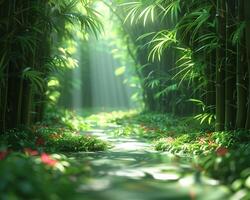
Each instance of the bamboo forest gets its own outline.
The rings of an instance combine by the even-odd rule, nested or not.
[[[0,200],[250,200],[250,0],[0,0]]]

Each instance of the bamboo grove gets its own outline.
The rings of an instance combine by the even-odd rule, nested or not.
[[[137,47],[136,58],[141,67],[137,67],[143,82],[145,107],[152,111],[159,111],[168,112],[179,115],[195,114],[195,118],[202,123],[214,123],[217,131],[225,130],[246,129],[250,129],[250,81],[249,83],[250,64],[249,60],[250,46],[249,40],[250,32],[250,20],[249,16],[250,2],[247,0],[168,0],[157,0],[153,1],[147,1],[119,2],[122,6],[117,6],[117,12],[119,16],[125,20],[124,29],[130,39],[131,43]],[[189,105],[193,104],[197,106]]]
[[[95,33],[101,29],[101,25],[98,20],[97,14],[91,7],[91,2],[86,0],[77,1],[75,0],[58,0],[36,1],[28,0],[22,1],[10,0],[4,0],[0,2],[0,44],[1,48],[0,53],[0,78],[1,82],[0,89],[0,129],[3,131],[7,129],[16,128],[22,126],[27,126],[43,119],[45,108],[48,101],[47,95],[48,91],[48,82],[54,75],[59,73],[65,69],[69,63],[70,55],[62,49],[62,41],[72,38],[73,31],[70,30],[69,25],[80,26],[83,33],[91,32]]]
[[[214,124],[217,131],[225,130],[250,129],[250,12],[250,0],[137,0],[131,1],[115,0],[113,1],[103,1],[116,16],[119,22],[120,35],[122,35],[129,54],[134,61],[135,68],[143,91],[143,99],[146,110],[151,111],[171,113],[177,115],[193,115],[202,123]],[[48,99],[49,88],[48,83],[53,77],[65,70],[72,61],[68,52],[63,49],[63,44],[74,37],[74,25],[79,24],[83,36],[90,32],[96,35],[102,28],[97,12],[92,7],[93,2],[89,0],[57,0],[37,1],[27,0],[23,1],[9,0],[1,0],[0,5],[0,30],[1,34],[0,41],[0,126],[2,130],[28,125],[42,120]],[[61,77],[63,83],[66,77]],[[91,98],[87,96],[83,98]]]

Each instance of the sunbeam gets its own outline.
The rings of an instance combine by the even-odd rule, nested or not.
[[[250,200],[250,34],[250,0],[45,0],[0,0],[0,199],[31,200],[35,199],[56,200],[168,200]]]

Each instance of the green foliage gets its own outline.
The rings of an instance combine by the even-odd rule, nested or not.
[[[181,33],[181,40],[183,40],[185,38],[189,37],[189,44],[193,44],[193,43],[196,39],[198,34],[202,28],[209,26],[208,22],[210,17],[211,12],[211,8],[214,7],[209,3],[206,4],[201,4],[195,11],[195,9],[190,12],[182,18],[179,22],[177,26],[178,31],[182,32]]]
[[[1,140],[1,146],[9,148],[15,151],[18,150],[23,150],[23,148],[27,147],[31,147],[31,148],[35,147],[35,143],[36,137],[30,131],[26,130],[21,130],[13,129],[15,130],[10,130],[4,134],[3,134],[0,136]]]
[[[197,170],[214,178],[229,186],[234,193],[232,199],[249,199],[249,159],[248,159],[250,150],[249,147],[250,136],[249,131],[237,130],[239,131],[211,132],[208,127],[202,127],[191,119],[175,118],[171,116],[163,114],[143,113],[142,114],[132,115],[122,118],[116,120],[117,123],[123,126],[112,132],[112,133],[119,136],[124,136],[144,138],[149,139],[149,141],[155,140],[154,143],[155,149],[159,151],[166,151],[175,155],[187,158],[194,166]],[[197,103],[204,104],[197,100]],[[195,128],[191,129],[193,125]]]
[[[82,41],[86,40],[89,33],[96,35],[102,30],[102,25],[99,19],[100,14],[93,9],[93,1],[71,0],[65,0],[59,1],[55,0],[47,1],[34,1],[28,0],[23,4],[19,2],[2,1],[0,11],[2,14],[0,25],[0,30],[2,34],[0,41],[1,50],[0,51],[0,71],[1,83],[0,87],[1,95],[1,120],[0,129],[5,130],[15,128],[21,125],[29,126],[33,122],[41,121],[47,103],[51,103],[49,99],[56,103],[55,92],[58,96],[61,90],[57,87],[50,87],[49,81],[57,79],[61,83],[61,74],[65,75],[66,70],[77,66],[77,61],[73,58],[73,54],[69,49],[74,49],[73,41],[77,36]],[[10,122],[10,118],[15,120]],[[75,34],[78,29],[78,35]]]
[[[48,114],[46,116],[46,120],[41,124],[35,125],[28,129],[16,129],[10,130],[1,135],[0,134],[1,141],[1,146],[2,146],[15,151],[21,151],[26,148],[38,149],[51,152],[68,152],[91,151],[101,151],[107,149],[109,145],[105,142],[90,135],[80,133],[83,131],[90,130],[91,124],[75,113],[66,110],[62,110],[58,109],[57,111],[48,111]]]
[[[1,135],[1,146],[6,147],[11,150],[18,151],[22,150],[26,148],[38,149],[51,152],[69,152],[90,151],[100,151],[104,150],[108,148],[108,144],[107,143],[89,135],[82,135],[77,132],[73,132],[72,130],[63,128],[51,128],[44,126],[39,127],[34,126],[32,131],[30,130],[11,130],[3,135]]]
[[[232,199],[241,199],[245,200],[249,199],[250,195],[249,191],[250,187],[249,185],[250,169],[249,167],[250,165],[249,159],[245,159],[250,156],[250,150],[248,144],[243,145],[241,144],[237,144],[237,148],[230,149],[226,154],[222,156],[218,156],[218,150],[216,155],[213,151],[205,157],[199,159],[198,161],[200,165],[207,174],[220,180],[227,184],[230,184],[231,189],[234,193]]]
[[[173,31],[166,30],[156,33],[152,40],[149,43],[152,48],[149,54],[149,59],[152,59],[154,62],[156,59],[161,60],[162,56],[167,48],[168,48],[176,44],[177,42],[176,35],[176,31]]]
[[[43,78],[42,77],[44,76],[43,73],[42,73],[38,71],[33,70],[30,68],[25,68],[22,73],[22,76],[24,80],[26,80],[30,81],[32,85],[36,88],[36,91],[43,92],[44,92],[45,88],[45,82]]]
[[[25,200],[32,199],[76,199],[81,197],[77,194],[76,190],[79,186],[79,184],[84,182],[84,178],[81,178],[81,181],[73,181],[72,178],[77,174],[87,174],[87,166],[80,166],[74,161],[65,156],[57,154],[49,155],[50,159],[56,161],[56,166],[51,166],[43,162],[42,158],[39,156],[33,156],[22,153],[10,153],[4,160],[0,160],[0,175],[1,179],[0,196],[1,199],[21,199]]]
[[[145,100],[149,110],[158,111],[159,107],[175,113],[180,113],[191,112],[186,108],[188,107],[187,100],[196,96],[198,92],[205,91],[209,78],[205,72],[208,66],[204,52],[211,52],[218,47],[218,38],[215,32],[211,31],[214,27],[214,21],[210,18],[213,13],[213,6],[211,2],[205,1],[186,1],[172,0],[164,1],[161,0],[157,1],[137,1],[121,4],[127,14],[125,18],[125,24],[129,19],[131,24],[129,35],[132,37],[137,37],[135,44],[139,46],[138,55],[138,59],[144,67],[141,71],[141,75],[144,84],[143,88],[145,92]],[[147,64],[144,60],[140,60],[142,55],[148,58]],[[213,116],[209,114],[207,121],[212,122]],[[139,33],[138,29],[143,29]],[[176,85],[179,87],[171,87]],[[205,93],[201,95],[205,96]]]
[[[157,11],[160,10],[160,17],[164,19],[167,15],[170,15],[172,20],[176,19],[180,11],[180,0],[170,0],[166,1],[162,0],[158,0],[154,1],[136,1],[122,4],[128,11],[128,13],[125,19],[126,22],[130,17],[130,24],[137,23],[142,19],[143,21],[144,27],[148,21],[149,20],[154,21],[155,18],[159,17]]]
[[[90,135],[82,135],[79,133],[73,133],[69,131],[65,130],[60,130],[59,134],[57,130],[45,129],[43,128],[37,131],[39,132],[37,133],[41,134],[41,138],[42,138],[46,141],[45,144],[44,148],[54,152],[74,152],[89,151],[93,152],[94,151],[102,151],[107,149],[109,145],[105,142]]]
[[[144,2],[140,2],[138,1],[136,2],[131,2],[122,4],[122,5],[127,7],[128,11],[129,11],[125,20],[126,22],[130,17],[130,22],[132,25],[135,21],[135,23],[139,22],[137,21],[143,18],[143,21],[144,25],[145,25],[149,17],[150,16],[153,22],[154,18],[155,5],[154,1],[150,1],[147,5],[149,6],[144,7]]]
[[[210,136],[199,133],[193,134],[195,133],[188,133],[190,134],[185,134],[183,135],[165,138],[163,138],[155,142],[155,146],[156,150],[163,151],[168,151],[172,153],[184,155],[188,155],[192,154],[197,155],[202,154],[206,154],[212,150],[213,150],[218,146],[210,137]]]
[[[155,94],[155,98],[158,98],[166,96],[170,93],[176,91],[178,88],[177,84],[172,84],[174,85],[170,85],[166,87],[162,90]]]
[[[200,169],[208,175],[223,182],[223,183],[228,184],[235,193],[232,197],[236,199],[240,197],[238,195],[242,194],[241,199],[249,199],[249,187],[248,183],[250,174],[249,173],[249,166],[250,164],[248,159],[250,150],[249,147],[249,132],[239,131],[229,132],[219,132],[203,134],[186,134],[175,137],[171,137],[163,138],[155,142],[155,146],[156,150],[163,151],[167,151],[179,155],[185,155],[193,160]],[[195,159],[192,158],[196,155]]]
[[[83,117],[76,113],[76,112],[64,109],[54,108],[48,108],[47,111],[47,113],[44,120],[41,124],[43,124],[47,126],[54,126],[65,127],[71,130],[76,131],[85,131],[90,129],[90,125]]]
[[[17,155],[8,158],[5,162],[6,163],[0,162],[1,175],[1,199],[29,199],[40,198],[51,199],[54,194],[58,199],[59,195],[61,198],[66,197],[63,195],[69,195],[63,189],[63,193],[57,189],[67,188],[67,191],[73,190],[73,189],[70,183],[66,184],[64,182],[62,179],[51,178],[50,174],[51,170],[46,169],[43,165],[37,164],[34,159],[29,158],[25,158],[25,156]],[[54,187],[59,181],[59,185],[63,183],[62,188]]]
[[[209,125],[213,123],[211,122],[214,122],[216,117],[214,113],[211,111],[213,106],[206,106],[204,102],[200,100],[196,99],[190,99],[189,101],[193,102],[194,103],[202,109],[203,113],[199,114],[193,117],[197,120],[200,121],[200,125],[201,124],[205,122],[209,124]]]
[[[243,36],[246,24],[245,22],[239,22],[241,23],[237,24],[237,28],[233,34],[232,35],[232,43],[235,45],[240,43]]]
[[[176,66],[175,70],[177,70],[177,71],[174,76],[173,79],[176,79],[178,82],[179,87],[181,85],[186,81],[188,81],[189,85],[197,79],[198,77],[201,78],[200,75],[202,70],[201,69],[199,69],[203,67],[201,63],[197,62],[197,61],[195,62],[193,58],[193,52],[191,49],[179,48],[177,49],[179,50],[181,55],[180,57],[176,62]]]
[[[248,142],[249,141],[248,132],[236,131],[230,131],[226,132],[218,132],[198,133],[194,133],[182,134],[165,138],[163,138],[158,141],[156,141],[155,146],[157,150],[170,151],[177,153],[200,154],[207,154],[214,151],[217,148],[221,146],[223,147],[230,148],[236,148],[239,146],[237,145],[242,145]]]
[[[140,114],[136,114],[121,118],[116,119],[115,122],[123,126],[111,132],[118,136],[134,136],[151,140],[157,140],[163,138],[163,142],[167,136],[169,140],[172,137],[177,137],[181,135],[180,141],[181,140],[186,137],[186,139],[190,139],[197,135],[197,134],[192,135],[189,137],[188,132],[198,132],[202,130],[209,130],[209,127],[197,127],[198,124],[191,120],[187,118],[180,118],[174,117],[168,114],[146,113],[142,113]],[[170,147],[173,145],[165,143]],[[157,147],[159,150],[164,148]],[[182,135],[185,134],[185,137]]]

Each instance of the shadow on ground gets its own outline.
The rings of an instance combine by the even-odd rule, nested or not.
[[[150,144],[134,138],[121,138],[111,137],[101,130],[96,130],[86,133],[94,135],[113,144],[113,148],[106,152],[86,153],[77,153],[70,155],[81,163],[90,167],[88,180],[76,189],[81,195],[82,199],[89,200],[149,200],[170,200],[181,199],[185,200],[189,199],[214,200],[219,200],[228,199],[229,191],[224,187],[219,185],[216,180],[212,180],[202,175],[196,170],[188,164],[187,159],[183,159],[170,154],[157,152],[151,149]]]

